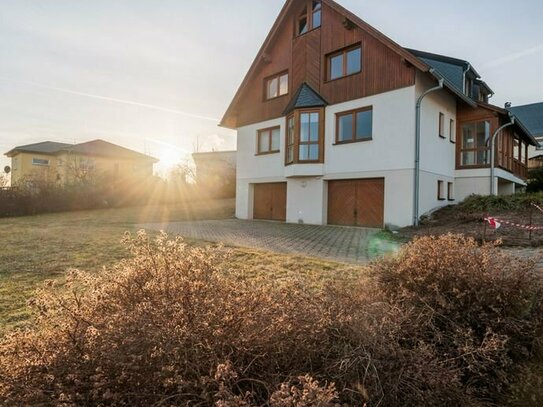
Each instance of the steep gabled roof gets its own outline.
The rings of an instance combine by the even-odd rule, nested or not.
[[[315,91],[311,86],[304,82],[299,88],[289,103],[285,110],[283,114],[287,115],[296,109],[302,108],[306,108],[323,107],[329,105],[324,98]]]
[[[47,141],[43,142],[26,145],[16,147],[11,150],[4,155],[11,157],[16,154],[20,152],[25,152],[45,154],[53,154],[64,148],[71,146],[70,144]]]
[[[512,107],[508,109],[511,112],[522,121],[535,137],[542,138],[543,136],[543,103],[536,103],[532,104]]]
[[[361,29],[365,31],[369,34],[398,54],[418,69],[424,72],[428,72],[430,68],[425,63],[379,31],[374,28],[354,14],[332,0],[321,0],[323,3],[344,16]],[[278,30],[282,25],[290,10],[298,0],[287,0],[258,53],[229,106],[220,123],[220,126],[228,127],[226,122],[228,117],[232,114],[246,86],[253,75],[256,71],[260,63],[262,63],[264,54],[277,35]]]

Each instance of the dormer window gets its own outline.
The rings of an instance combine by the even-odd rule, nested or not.
[[[297,29],[297,36],[302,35],[308,32],[321,26],[322,16],[322,6],[321,1],[310,0],[312,1],[308,1],[304,8],[298,17],[296,29]]]

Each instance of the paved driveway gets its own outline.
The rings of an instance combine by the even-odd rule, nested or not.
[[[184,222],[179,222],[164,224],[145,224],[138,227],[153,230],[163,230],[169,234],[212,242],[222,242],[227,245],[260,249],[281,253],[294,254],[353,263],[365,263],[372,257],[391,250],[391,243],[383,241],[376,236],[377,230],[373,229],[326,226],[320,226],[289,224],[260,221],[246,221],[230,219],[219,220]]]

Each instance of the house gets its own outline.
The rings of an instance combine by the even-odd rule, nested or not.
[[[193,153],[192,155],[196,170],[196,180],[197,184],[200,188],[211,196],[225,198],[231,198],[235,197],[236,191],[236,167],[237,151],[216,151],[212,152]]]
[[[540,143],[543,142],[543,103],[532,104],[519,106],[509,107],[509,110],[525,124],[532,134]],[[541,161],[541,147],[530,146],[528,154],[529,160],[536,162]],[[535,165],[534,163],[529,165]]]
[[[543,168],[543,154],[539,154],[529,158],[528,167],[529,170]]]
[[[53,142],[49,141],[16,147],[5,154],[11,159],[11,184],[15,186],[22,182],[35,181],[43,181],[63,185],[85,181],[92,179],[123,180],[139,180],[148,178],[153,175],[153,165],[159,161],[154,158],[120,146],[101,140],[96,140],[79,144],[70,144]]]
[[[422,215],[443,206],[455,203],[471,194],[512,193],[524,187],[527,173],[527,148],[539,144],[515,112],[491,104],[492,91],[472,65],[464,60],[404,48],[332,0],[288,0],[284,6],[224,116],[221,125],[238,131],[236,217],[243,219],[262,219],[321,225],[325,224],[376,227],[399,227],[417,224]],[[491,168],[491,138],[496,131],[494,169]]]

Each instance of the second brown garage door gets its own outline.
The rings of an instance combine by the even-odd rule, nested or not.
[[[287,185],[286,183],[269,183],[265,184],[254,184],[254,210],[253,219],[266,220],[286,221],[286,207]]]
[[[384,179],[378,179],[345,180],[335,181],[328,182],[328,223],[332,225],[357,226],[363,227],[382,228],[384,225]]]

